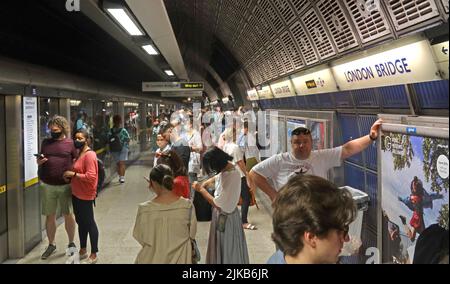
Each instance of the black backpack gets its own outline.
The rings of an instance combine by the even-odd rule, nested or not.
[[[113,131],[113,129],[111,129],[111,135],[108,142],[110,151],[113,152],[121,152],[123,146],[120,140],[119,134],[122,130],[122,128],[119,128],[118,132]]]

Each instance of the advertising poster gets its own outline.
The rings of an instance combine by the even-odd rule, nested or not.
[[[309,121],[308,126],[308,127],[311,131],[312,141],[313,139],[313,150],[320,150],[325,149],[325,127],[324,122],[313,121]]]
[[[306,127],[306,120],[298,119],[292,119],[288,118],[286,121],[286,129],[287,137],[286,135],[287,143],[287,152],[290,152],[291,150],[291,141],[292,131],[299,127]]]
[[[449,157],[448,139],[422,137],[386,132],[381,139],[381,153],[379,159],[381,159],[381,183],[382,235],[383,263],[412,263],[415,245],[418,238],[425,228],[433,224],[439,223],[448,226],[449,186]]]
[[[38,182],[38,166],[36,162],[36,158],[34,154],[38,153],[38,118],[37,113],[38,109],[37,104],[37,98],[33,97],[23,97],[23,114],[24,144],[24,168],[25,188],[29,187]]]

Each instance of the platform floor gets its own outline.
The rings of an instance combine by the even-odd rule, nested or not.
[[[149,153],[129,167],[126,172],[126,183],[121,185],[117,178],[106,188],[99,195],[96,201],[95,216],[99,230],[99,264],[133,264],[137,254],[141,246],[135,241],[132,235],[138,204],[150,199],[152,196],[143,177],[148,175],[151,165],[152,157]],[[275,250],[275,246],[271,239],[272,226],[269,202],[263,192],[257,192],[257,199],[259,210],[254,206],[250,207],[249,216],[249,221],[257,226],[259,230],[245,230],[250,260],[250,264],[264,264]],[[23,258],[16,260],[9,260],[5,263],[32,264],[63,264],[66,260],[65,252],[68,242],[67,236],[63,225],[57,227],[56,239],[57,252],[46,260],[39,259],[48,244],[47,237]],[[196,239],[200,249],[203,263],[206,251],[210,222],[199,222]],[[79,241],[76,233],[75,243],[79,246]],[[88,240],[88,251],[90,246]]]

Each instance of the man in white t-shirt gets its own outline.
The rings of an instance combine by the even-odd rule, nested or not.
[[[291,143],[291,152],[278,154],[254,166],[249,175],[253,182],[274,201],[280,188],[284,186],[291,177],[300,174],[306,174],[315,175],[327,179],[327,173],[331,168],[340,166],[342,161],[366,149],[378,136],[378,131],[382,123],[381,119],[375,122],[372,126],[369,135],[364,136],[350,141],[343,145],[336,148],[312,151],[312,139],[310,130],[303,127],[299,127],[292,132]],[[272,181],[273,187],[268,181]]]

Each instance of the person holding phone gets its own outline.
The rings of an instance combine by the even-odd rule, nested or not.
[[[63,178],[64,172],[71,169],[73,161],[78,155],[74,145],[73,140],[69,138],[69,125],[66,119],[60,116],[55,116],[48,122],[48,126],[51,131],[51,137],[44,140],[41,146],[41,151],[37,156],[37,163],[39,167],[38,173],[42,195],[42,214],[46,216],[46,231],[49,243],[44,253],[42,254],[41,259],[45,260],[56,251],[55,237],[56,231],[56,212],[58,204],[64,217],[65,223],[65,227],[69,241],[68,249],[72,249],[76,248],[74,243],[75,227],[75,220],[73,214],[70,182]]]
[[[206,152],[203,158],[203,165],[205,170],[208,174],[217,173],[217,175],[202,183],[194,182],[192,186],[199,193],[214,207],[212,215],[208,245],[206,259],[206,264],[249,264],[249,259],[247,245],[239,211],[237,207],[241,191],[241,179],[240,174],[235,165],[231,162],[233,158],[217,147],[213,147]],[[215,185],[215,193],[213,198],[205,188],[211,185]]]

